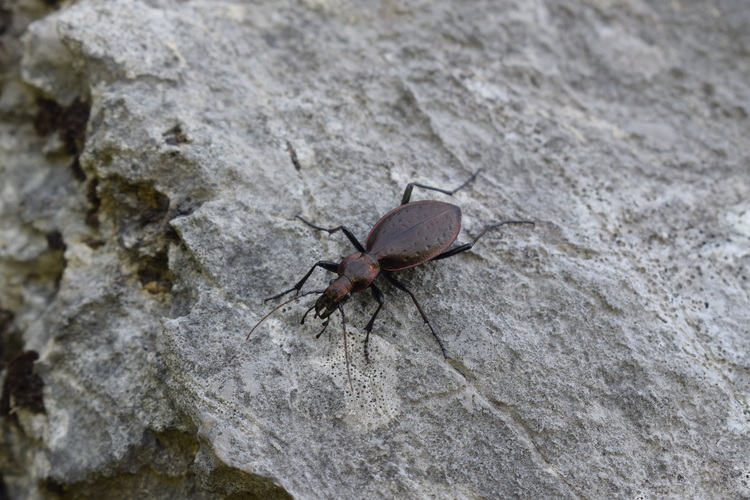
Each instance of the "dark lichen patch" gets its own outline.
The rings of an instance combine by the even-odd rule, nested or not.
[[[165,235],[168,240],[174,243],[179,243],[181,240],[180,236],[176,229],[171,225],[167,225],[167,226],[165,230]]]
[[[249,473],[231,467],[219,466],[212,470],[206,482],[206,486],[224,491],[227,499],[256,499],[279,500],[291,499],[293,498],[285,489],[264,476]]]
[[[152,430],[147,430],[143,435],[138,447],[133,448],[123,459],[123,468],[134,470],[142,464],[147,463],[152,470],[160,475],[168,477],[177,477],[184,474],[193,462],[199,450],[199,444],[194,434],[174,429],[170,429],[158,433]]]
[[[12,355],[8,353],[18,353],[22,348],[22,342],[19,335],[15,334],[13,330],[13,321],[15,316],[12,311],[0,308],[0,359],[6,360]],[[7,364],[3,362],[3,366]]]
[[[0,309],[0,336],[4,335],[8,332],[13,321],[14,316],[13,312],[5,309]]]
[[[174,276],[169,269],[168,258],[166,252],[157,255],[151,258],[141,258],[139,263],[138,278],[144,290],[152,294],[161,294],[168,293],[172,290]]]
[[[59,131],[60,137],[66,145],[66,149],[70,154],[74,154],[82,150],[85,137],[86,126],[88,122],[90,114],[90,105],[81,101],[77,98],[71,105],[64,109],[59,122]]]
[[[55,251],[64,251],[66,248],[63,238],[62,234],[58,231],[52,231],[54,232],[47,233],[46,237],[49,249]]]
[[[182,130],[180,125],[176,125],[176,126],[165,132],[161,135],[165,138],[165,143],[168,145],[173,145],[178,146],[191,143],[192,142],[188,137]]]
[[[116,241],[111,242],[120,246],[135,269],[135,276],[143,290],[155,295],[166,294],[172,291],[174,276],[170,271],[167,252],[168,246],[175,240],[169,221],[174,215],[174,210],[170,209],[171,201],[169,197],[160,191],[150,182],[130,182],[126,179],[118,176],[112,176],[99,181],[91,180],[88,198],[91,205],[88,217],[92,223],[103,216],[117,232]],[[86,242],[92,248],[98,248],[102,243],[98,240],[94,239]]]
[[[67,248],[61,232],[57,231],[53,231],[46,234],[47,241],[49,250],[44,257],[38,259],[39,267],[47,271],[47,275],[54,281],[56,290],[59,288],[59,284],[62,279],[63,273],[67,264],[64,253]]]
[[[55,101],[47,98],[38,98],[37,103],[37,113],[33,121],[35,131],[40,136],[46,136],[57,129],[60,140],[63,142],[66,154],[76,155],[83,149],[86,127],[90,114],[90,105],[77,99],[67,107],[63,107]]]
[[[95,178],[88,183],[86,196],[89,203],[89,209],[87,212],[85,221],[87,225],[95,228],[99,227],[98,213],[101,206],[102,201],[98,193],[99,180]]]
[[[48,492],[50,497],[62,500],[101,498],[120,500],[136,498],[189,498],[199,500],[217,498],[215,493],[205,489],[190,469],[200,446],[194,434],[173,430],[158,433],[146,429],[140,442],[133,446],[115,466],[104,472],[79,482],[65,484],[50,478],[40,481],[39,486],[40,490]]]
[[[166,223],[170,202],[169,197],[157,190],[151,182],[139,182],[133,183],[121,178],[108,179],[98,190],[96,198],[107,214],[113,217],[119,227],[126,228],[135,223],[141,228],[153,224]],[[93,197],[88,198],[94,206]]]
[[[97,179],[93,179],[89,183],[87,187],[87,199],[91,205],[96,207],[98,209],[101,204],[101,199],[97,191],[99,180]]]
[[[72,171],[73,175],[76,180],[80,182],[84,182],[87,177],[81,165],[80,160],[80,156],[76,155],[71,163],[70,167]]]
[[[41,491],[47,492],[55,496],[51,498],[57,498],[62,496],[66,491],[65,485],[54,480],[50,478],[47,478],[39,483],[39,487]]]
[[[101,239],[89,237],[89,238],[84,239],[83,241],[86,245],[95,250],[105,245],[105,241]]]
[[[173,283],[170,279],[159,279],[161,280],[149,281],[143,284],[143,289],[153,295],[166,294],[172,291]]]
[[[10,497],[7,491],[7,486],[6,488],[4,476],[0,473],[0,500],[3,500],[10,499]]]
[[[6,363],[7,372],[0,401],[0,415],[9,416],[15,419],[15,412],[20,409],[27,409],[34,413],[46,413],[43,401],[43,388],[44,384],[42,378],[34,372],[33,364],[39,357],[36,351],[23,351]]]
[[[10,29],[12,25],[13,21],[13,12],[4,5],[0,5],[0,36],[6,34]],[[2,47],[2,43],[0,40],[0,47]],[[0,497],[1,498],[5,497]]]
[[[142,226],[163,221],[165,218],[171,202],[167,196],[152,188],[152,189],[140,192],[139,206],[142,208],[139,217],[139,223]]]
[[[37,113],[33,120],[33,123],[35,131],[39,136],[45,136],[49,134],[57,128],[62,112],[62,108],[56,101],[40,97],[37,100]]]

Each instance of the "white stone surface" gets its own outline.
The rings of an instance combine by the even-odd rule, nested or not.
[[[11,333],[41,355],[35,365],[44,382],[45,416],[24,427],[4,419],[3,479],[11,498],[54,498],[58,491],[95,495],[149,491],[153,498],[214,498],[228,494],[312,498],[750,498],[750,163],[750,33],[744,1],[714,3],[425,1],[404,3],[81,0],[38,12],[16,47],[20,58],[4,78],[67,106],[77,98],[92,105],[81,162],[87,181],[75,181],[64,151],[49,151],[49,137],[36,137],[17,85],[4,84],[3,109],[17,100],[20,117],[4,110],[0,127],[0,308],[14,311]],[[385,284],[386,303],[371,336],[371,363],[365,365],[361,342],[376,302],[365,292],[346,305],[353,394],[349,391],[339,315],[318,340],[319,321],[298,322],[313,296],[284,307],[244,341],[249,329],[275,305],[261,300],[291,286],[318,260],[337,260],[353,251],[343,234],[323,235],[292,219],[298,213],[326,227],[347,224],[362,240],[379,217],[397,204],[408,181],[453,188],[480,167],[481,177],[451,198],[464,212],[461,241],[468,241],[488,223],[509,218],[534,219],[536,227],[508,226],[487,235],[469,252],[398,274],[415,291],[452,357],[447,363],[407,295]],[[66,245],[63,257],[44,247],[45,234],[59,230]],[[99,227],[86,224],[95,178]],[[332,276],[316,269],[307,287],[322,288]],[[301,169],[293,165],[286,142],[295,148]],[[414,198],[450,198],[416,190]],[[30,422],[29,410],[19,409],[19,422]]]

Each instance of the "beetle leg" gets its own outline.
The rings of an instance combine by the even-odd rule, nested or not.
[[[339,302],[338,308],[341,314],[342,318],[342,327],[344,335],[344,341],[345,359],[347,374],[348,379],[351,391],[354,392],[353,387],[350,370],[350,363],[348,351],[347,341],[346,322],[345,315],[343,310],[343,306]]]
[[[434,329],[422,308],[418,302],[416,297],[408,286],[398,281],[389,274],[387,273],[383,273],[386,278],[397,288],[408,293],[412,299],[424,321],[428,326],[437,341],[446,360],[448,359],[447,353],[441,338]]]
[[[324,333],[328,326],[330,322],[330,318],[327,318],[323,324],[323,327],[320,332],[316,335],[316,339],[320,338],[320,336]]]
[[[300,322],[301,325],[304,325],[307,315],[315,308],[315,304],[314,304],[308,309],[307,309],[302,318]]]
[[[368,363],[370,362],[369,353],[369,336],[372,329],[375,320],[384,303],[384,298],[383,294],[378,287],[371,283],[370,287],[372,291],[372,295],[379,304],[378,307],[372,316],[369,322],[365,328],[366,333],[367,331],[366,337],[364,341],[364,350],[366,362]]]
[[[276,299],[293,291],[299,292],[312,273],[316,267],[321,267],[329,271],[336,272],[338,268],[338,264],[334,262],[328,261],[318,261],[297,284],[293,287],[278,294],[267,298],[263,301],[268,301]]]
[[[482,231],[471,243],[463,244],[452,249],[447,250],[430,260],[438,260],[450,257],[468,250],[473,247],[482,236],[490,230],[496,227],[507,224],[528,224],[535,225],[535,223],[530,221],[524,221],[510,220],[488,225]]]
[[[327,232],[331,234],[340,230],[343,232],[357,250],[364,253],[365,249],[364,247],[357,239],[348,227],[344,226],[339,226],[332,228],[325,228],[311,223],[300,216],[296,215],[295,217],[300,220],[307,225],[313,228],[318,230]]]
[[[429,186],[417,183],[409,183],[406,188],[404,194],[402,198],[401,205],[409,203],[410,198],[412,191],[414,187],[419,187],[425,189],[436,191],[449,195],[452,195],[456,192],[464,187],[468,184],[475,179],[482,169],[480,168],[468,179],[458,187],[452,190],[447,190],[439,188]]]

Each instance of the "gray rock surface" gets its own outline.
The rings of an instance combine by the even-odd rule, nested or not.
[[[563,2],[431,1],[397,3],[120,0],[46,3],[26,0],[0,8],[4,25],[0,106],[0,327],[3,348],[2,487],[9,498],[443,498],[750,498],[750,14],[743,0],[708,2]],[[353,393],[349,387],[339,315],[318,340],[319,320],[298,323],[312,296],[283,307],[244,341],[251,327],[274,306],[261,300],[291,286],[319,259],[336,260],[353,251],[343,235],[319,233],[293,219],[298,213],[325,226],[348,225],[362,240],[379,217],[397,204],[408,181],[453,188],[480,167],[483,174],[452,198],[464,211],[461,241],[469,241],[489,222],[511,218],[532,219],[536,227],[506,226],[486,235],[470,252],[398,274],[412,287],[443,339],[451,359],[446,361],[407,295],[385,284],[386,303],[371,337],[371,363],[365,364],[361,341],[376,303],[367,293],[354,296],[345,308]],[[320,289],[331,277],[317,269],[307,287]],[[417,190],[414,199],[449,197]]]

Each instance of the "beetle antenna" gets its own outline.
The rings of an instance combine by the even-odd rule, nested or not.
[[[344,336],[345,360],[348,380],[352,393],[354,393],[353,387],[350,370],[350,364],[348,350],[347,341],[346,322],[342,304],[339,303],[338,308],[341,313],[342,317],[342,328]]]
[[[285,306],[290,303],[300,299],[308,295],[313,294],[322,294],[325,290],[316,290],[312,291],[309,291],[284,302],[280,304],[263,317],[262,319],[255,324],[246,337],[246,342],[258,326],[262,323],[270,316],[279,309]]]

